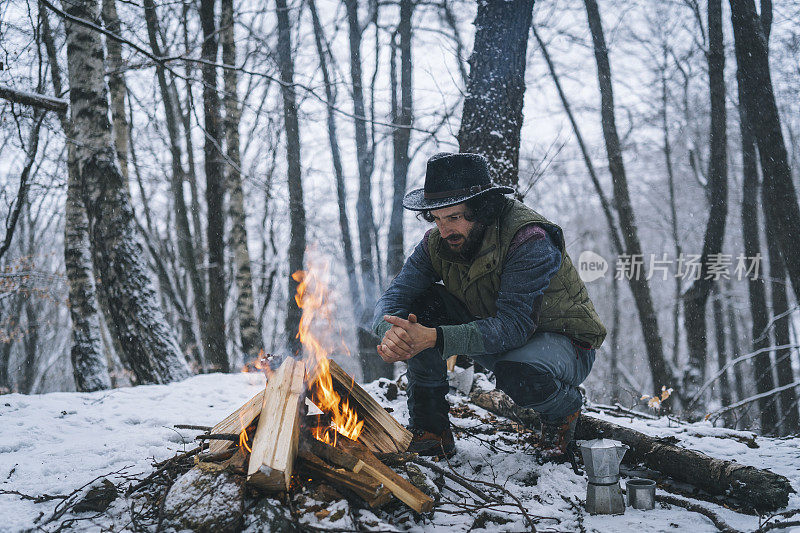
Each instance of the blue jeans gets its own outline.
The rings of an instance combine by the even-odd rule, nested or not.
[[[504,391],[519,405],[536,410],[545,422],[556,422],[577,411],[583,401],[577,387],[587,378],[595,359],[595,350],[583,347],[565,335],[549,332],[535,332],[526,344],[503,353],[472,356],[473,360],[495,373],[498,388]],[[443,397],[447,390],[446,364],[437,348],[430,348],[421,352],[408,361],[409,403],[412,424],[425,425],[431,406],[443,404],[440,400],[418,405],[417,398],[426,398],[431,394]],[[417,312],[419,322],[429,327],[467,322],[475,319],[457,299],[450,294],[440,285],[435,285],[416,301],[413,307]]]

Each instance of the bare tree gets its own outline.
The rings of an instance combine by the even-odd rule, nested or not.
[[[290,275],[304,269],[304,258],[306,243],[306,220],[303,196],[299,128],[294,80],[294,63],[291,46],[291,28],[286,0],[276,0],[278,28],[278,44],[277,48],[281,82],[287,150],[287,174],[289,194],[290,237],[289,252],[289,274],[287,308],[285,327],[287,342],[294,353],[299,353],[301,349],[299,342],[294,336],[299,329],[301,312],[295,300],[298,282]]]
[[[126,358],[140,383],[167,382],[188,377],[189,371],[186,362],[177,345],[174,332],[166,322],[155,291],[142,259],[144,252],[134,218],[126,183],[118,167],[108,119],[108,95],[104,81],[103,49],[100,35],[94,30],[69,18],[66,23],[68,65],[73,135],[75,140],[75,158],[81,191],[88,216],[89,235],[95,265],[99,267],[100,286],[108,300],[113,333],[121,339]],[[99,15],[99,6],[97,0],[74,0],[65,4],[67,16],[97,22]]]
[[[762,169],[764,205],[767,211],[767,231],[773,232],[797,300],[800,301],[800,246],[797,246],[796,237],[800,228],[800,207],[798,203],[796,190],[793,184],[769,67],[767,37],[764,31],[764,23],[758,15],[753,0],[730,0],[732,22],[738,71],[738,81],[743,87],[740,95],[751,121]]]
[[[224,98],[225,114],[225,135],[228,164],[227,169],[227,186],[229,194],[229,208],[228,212],[231,222],[230,243],[233,251],[236,274],[235,278],[237,291],[236,309],[239,320],[241,347],[247,361],[258,356],[263,347],[263,336],[260,321],[256,320],[250,257],[246,225],[239,141],[239,126],[241,113],[238,98],[238,71],[232,68],[226,68],[223,72],[225,94]],[[225,65],[235,65],[237,54],[234,27],[234,17],[233,0],[221,0],[221,18],[222,60]]]
[[[393,36],[391,62],[392,122],[397,125],[392,131],[393,147],[393,186],[392,209],[388,235],[387,266],[387,275],[392,278],[401,270],[404,261],[403,224],[404,210],[402,202],[406,189],[407,175],[409,164],[409,154],[410,128],[401,126],[410,126],[413,120],[411,43],[412,37],[412,20],[414,5],[413,0],[400,0],[400,16],[397,29],[400,39],[400,62],[399,103],[398,97],[396,40]]]
[[[115,145],[119,165],[126,182],[128,178],[128,160],[127,156],[128,138],[128,128],[125,110],[125,97],[127,90],[124,75],[124,66],[122,60],[122,46],[120,42],[114,39],[107,39],[106,44],[107,52],[108,82],[111,99],[111,106]],[[117,12],[115,0],[102,0],[102,19],[107,30],[117,35],[121,35],[121,27]]]
[[[786,289],[786,278],[785,269],[779,251],[771,233],[767,232],[767,245],[769,252],[769,284],[771,296],[774,331],[774,345],[779,346],[785,346],[790,344],[789,318],[790,314]],[[781,433],[785,435],[795,434],[800,428],[800,421],[798,415],[798,399],[794,388],[787,388],[780,393],[780,413],[781,419],[776,421],[781,428]],[[794,373],[791,363],[791,349],[779,349],[774,352],[777,380],[777,385],[782,387],[795,382]],[[772,366],[757,370],[757,378],[768,382],[762,385],[770,390],[776,386],[772,377]],[[759,372],[768,376],[762,377]],[[774,410],[774,403],[770,408]],[[766,336],[767,332],[760,334]]]
[[[226,294],[224,260],[224,214],[223,210],[225,189],[224,168],[222,153],[223,128],[217,82],[218,29],[215,20],[215,0],[200,0],[200,15],[203,37],[201,56],[204,61],[202,65],[204,124],[205,133],[204,154],[205,159],[207,224],[206,228],[208,252],[208,321],[206,359],[212,369],[227,373],[230,369],[225,340],[225,308]]]
[[[610,64],[599,10],[596,0],[584,0],[589,25],[592,37],[601,97],[601,121],[614,191],[614,202],[618,216],[627,255],[632,258],[643,256],[635,218],[630,199],[619,137],[617,133]],[[665,386],[669,387],[675,383],[664,356],[657,318],[654,309],[648,279],[633,272],[627,276],[638,312],[652,377],[653,387]]]
[[[101,327],[101,317],[98,306],[88,229],[88,218],[80,191],[80,178],[77,166],[75,144],[68,140],[73,138],[72,124],[65,110],[57,115],[62,129],[67,139],[67,192],[65,205],[64,258],[68,289],[69,308],[72,325],[71,331],[72,343],[70,354],[77,391],[91,391],[111,388],[107,358],[103,349]],[[48,59],[51,82],[57,97],[65,93],[54,39],[47,12],[40,6],[41,33]]]
[[[532,31],[548,67],[548,70],[559,95],[564,110],[569,120],[593,186],[599,197],[611,241],[617,254],[623,254],[624,250],[618,227],[613,214],[611,205],[601,185],[580,128],[575,117],[570,103],[562,86],[559,76],[556,71],[547,46],[541,37],[535,25],[532,25]],[[619,352],[617,344],[619,329],[619,284],[615,275],[612,279],[613,307],[613,316],[609,339],[610,364],[612,377],[611,394],[612,401],[619,401]]]
[[[378,283],[374,258],[377,247],[375,225],[371,195],[374,152],[367,135],[367,120],[365,107],[362,72],[361,43],[364,29],[359,21],[358,8],[358,0],[344,0],[347,14],[349,34],[350,72],[354,109],[355,137],[359,176],[359,189],[356,208],[360,255],[359,260],[362,288],[361,292],[363,300],[356,314],[358,345],[359,354],[364,380],[368,381],[391,375],[391,366],[383,362],[374,351],[376,343],[370,331],[369,322],[374,304],[377,299]]]
[[[362,303],[353,251],[346,200],[347,196],[336,124],[334,107],[336,103],[335,87],[331,80],[328,64],[328,59],[331,55],[325,39],[323,29],[317,12],[315,0],[309,0],[308,4],[312,19],[315,41],[324,85],[327,104],[327,126],[329,142],[336,183],[339,223],[344,255],[345,267],[347,271],[349,287],[353,309],[357,313],[361,307]]]
[[[713,313],[716,337],[717,359],[717,365],[718,371],[722,372],[719,382],[719,397],[723,406],[731,405],[733,403],[732,394],[732,389],[726,367],[728,359],[728,352],[726,328],[727,324],[724,314],[723,307],[721,285],[718,283],[713,285],[712,308]],[[733,423],[733,413],[729,412],[724,415],[726,425],[731,426]]]
[[[469,60],[470,70],[461,124],[458,137],[460,151],[478,153],[487,157],[495,181],[500,184],[517,188],[519,163],[520,133],[523,121],[522,111],[525,88],[525,74],[527,43],[531,25],[534,0],[511,0],[502,2],[479,2],[475,23],[476,30],[473,51]]]
[[[193,238],[190,229],[183,189],[185,178],[180,141],[178,102],[168,84],[166,69],[163,64],[155,63],[156,73],[164,109],[167,132],[169,137],[171,160],[171,171],[170,188],[174,210],[178,252],[183,266],[188,273],[194,299],[194,305],[203,346],[202,351],[208,346],[208,318],[205,291],[197,264]],[[154,55],[160,58],[163,54],[158,38],[159,26],[154,0],[143,0],[143,6],[150,47]]]
[[[707,15],[709,48],[707,56],[708,63],[711,117],[709,166],[706,190],[709,203],[709,211],[700,263],[699,275],[683,295],[684,309],[684,323],[689,351],[689,359],[683,382],[684,394],[692,398],[705,380],[707,347],[706,304],[714,282],[714,275],[709,275],[715,259],[722,252],[727,214],[727,137],[724,71],[725,58],[722,25],[722,13],[721,0],[708,0],[708,11]]]

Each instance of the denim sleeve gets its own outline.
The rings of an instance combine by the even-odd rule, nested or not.
[[[424,242],[427,235],[425,236],[405,262],[401,270],[381,297],[376,304],[372,328],[374,332],[380,339],[392,326],[381,317],[385,315],[401,316],[406,319],[410,311],[410,307],[414,300],[432,284],[440,279],[431,263],[430,257]]]
[[[456,354],[465,355],[491,354],[504,352],[523,345],[535,331],[534,306],[536,301],[541,298],[551,279],[558,270],[561,263],[561,253],[548,237],[526,242],[510,252],[503,267],[497,301],[497,316],[480,319],[463,325],[441,326],[444,338],[443,359]]]

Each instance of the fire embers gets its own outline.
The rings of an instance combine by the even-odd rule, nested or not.
[[[266,354],[263,349],[259,351],[258,357],[244,364],[241,371],[245,373],[250,373],[261,372],[265,373],[268,379],[272,371],[272,365],[277,357],[271,354]]]

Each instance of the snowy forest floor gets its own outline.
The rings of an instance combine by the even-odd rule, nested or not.
[[[109,531],[142,530],[133,522],[131,509],[141,504],[124,496],[124,490],[104,513],[68,513],[47,525],[61,499],[39,502],[19,496],[66,495],[104,475],[122,490],[153,471],[152,463],[194,447],[196,431],[173,429],[174,424],[214,425],[263,387],[263,376],[250,374],[198,375],[180,383],[116,389],[94,393],[54,393],[31,396],[12,394],[0,397],[0,531],[56,531],[63,525],[72,530]],[[467,402],[463,395],[451,393],[451,418],[456,427],[458,453],[449,463],[463,476],[498,483],[519,499],[539,531],[691,531],[695,533],[718,530],[707,517],[678,507],[656,504],[656,510],[645,512],[628,508],[623,516],[590,516],[582,511],[587,481],[573,473],[568,464],[538,464],[532,452],[531,433],[514,431],[513,425]],[[400,504],[388,512],[349,508],[346,500],[317,506],[331,513],[304,512],[299,519],[314,529],[377,531],[529,531],[521,512],[508,496],[505,505],[481,508],[466,490],[446,479],[433,513],[419,517]],[[680,423],[664,418],[653,421],[597,415],[652,435],[676,437],[681,444],[711,455],[771,470],[789,478],[795,490],[800,490],[800,438],[777,439],[757,437],[753,449],[752,433],[710,427],[710,423]],[[767,517],[745,515],[708,501],[696,500],[739,531],[754,531]],[[385,398],[386,380],[369,383],[365,388],[402,423],[408,421],[404,392],[391,402]],[[264,527],[252,513],[246,515],[247,531],[261,531]],[[437,474],[422,467],[432,487],[441,482]],[[792,494],[789,509],[800,509],[800,495]],[[306,509],[314,502],[307,496],[296,496]]]

